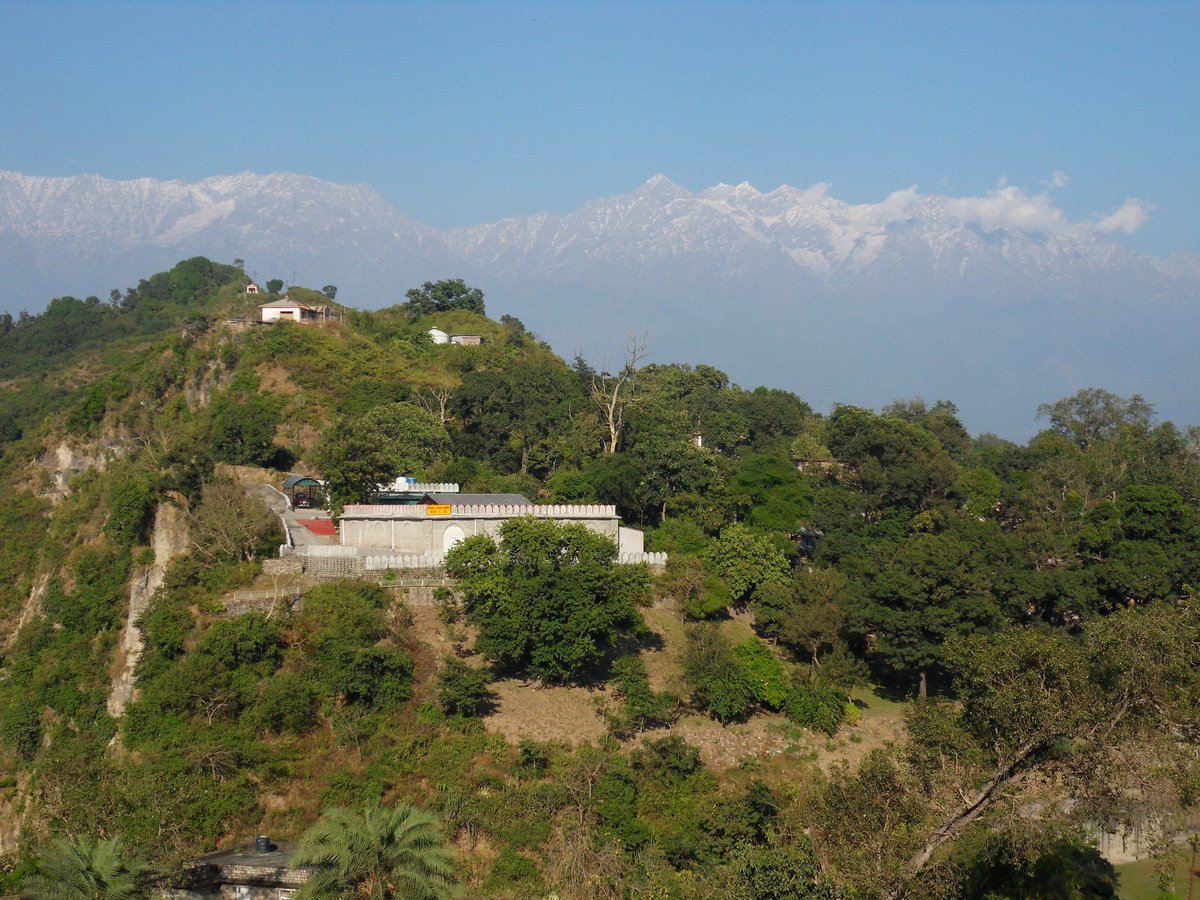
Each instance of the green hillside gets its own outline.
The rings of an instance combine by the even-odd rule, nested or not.
[[[950,401],[899,400],[879,412],[844,405],[823,416],[787,390],[738,387],[714,367],[646,364],[644,344],[613,348],[613,362],[564,361],[518,319],[486,317],[482,292],[452,280],[411,289],[404,304],[373,312],[340,308],[320,324],[249,325],[257,304],[240,269],[193,258],[107,301],[58,298],[40,315],[0,321],[0,846],[7,889],[49,868],[55,837],[113,840],[171,873],[199,853],[269,835],[296,842],[325,812],[411,805],[431,813],[463,895],[494,897],[1115,897],[1119,878],[1084,837],[1092,822],[1172,821],[1195,807],[1200,666],[1200,431],[1156,420],[1150,403],[1094,389],[1046,405],[1047,429],[1023,446],[965,432]],[[283,537],[258,485],[279,485],[290,472],[326,478],[334,514],[400,474],[549,503],[609,503],[669,560],[662,574],[615,561],[615,546],[591,533],[530,518],[509,523],[501,546],[473,537],[452,551],[432,605],[396,572],[371,580],[301,584],[303,603],[231,612],[231,601],[280,587],[269,565]],[[432,329],[482,336],[481,346],[435,345]],[[128,643],[129,609],[144,602],[136,667]],[[293,287],[292,298],[325,305],[325,294]]]

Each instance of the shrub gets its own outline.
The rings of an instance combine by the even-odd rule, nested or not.
[[[733,652],[738,661],[755,696],[760,702],[774,710],[781,710],[787,702],[790,691],[790,685],[782,664],[766,644],[756,638],[734,646]]]
[[[29,760],[36,755],[41,744],[41,706],[31,699],[15,703],[5,714],[3,724],[3,740],[24,759]]]
[[[742,718],[757,705],[754,690],[748,681],[743,668],[733,653],[730,643],[715,625],[699,625],[689,627],[682,660],[684,677],[692,689],[692,700],[696,705],[712,714],[719,722],[726,723]]]
[[[545,772],[550,767],[550,754],[544,746],[530,740],[522,740],[518,746],[517,767],[527,773],[539,775]]]
[[[333,680],[333,685],[338,693],[343,694],[348,702],[372,707],[384,711],[395,708],[410,699],[413,670],[413,659],[403,651],[379,646],[360,649],[349,656],[344,667]]]
[[[653,593],[656,600],[674,600],[682,617],[691,620],[702,620],[710,618],[730,605],[732,600],[728,589],[720,578],[708,571],[698,557],[685,555],[669,556],[665,570],[655,583]]]
[[[103,527],[104,533],[115,543],[121,546],[132,545],[142,533],[149,519],[153,504],[153,489],[148,479],[142,476],[123,479],[117,482],[113,488],[109,497],[111,512]]]
[[[544,883],[536,862],[516,852],[508,847],[504,847],[492,865],[485,882],[485,888],[492,891],[499,890],[509,890],[519,887],[522,896],[540,896],[544,891]]]
[[[639,656],[625,656],[615,661],[612,668],[613,679],[617,692],[624,700],[624,713],[614,718],[613,729],[618,735],[669,725],[674,722],[678,699],[669,693],[657,693],[651,690],[644,663]]]
[[[788,698],[784,710],[789,719],[799,725],[824,732],[829,735],[835,734],[844,717],[848,698],[844,693],[828,687],[816,685],[802,685],[794,688]]]
[[[486,671],[470,666],[451,656],[446,656],[437,677],[439,702],[448,713],[475,716],[486,714],[494,706],[495,694],[488,688],[492,678]]]
[[[770,844],[766,845],[741,844],[732,853],[730,862],[733,879],[731,894],[735,900],[789,900],[796,897],[825,896],[824,892],[813,890],[819,886],[819,867],[813,850],[807,839],[801,836],[797,845]]]
[[[278,734],[301,734],[311,729],[315,723],[314,710],[316,699],[316,693],[309,679],[300,673],[282,671],[275,674],[263,687],[251,713],[250,721],[258,727]]]
[[[645,741],[643,748],[634,751],[630,757],[630,766],[648,779],[675,784],[705,770],[698,751],[681,737],[672,735],[651,741]]]
[[[231,671],[240,667],[264,663],[273,671],[280,658],[281,650],[281,638],[278,628],[260,612],[250,612],[214,623],[198,644],[197,651],[211,656],[218,665]]]
[[[462,617],[462,604],[453,591],[445,587],[438,587],[434,592],[434,603],[439,620],[445,625],[451,625],[457,623]]]

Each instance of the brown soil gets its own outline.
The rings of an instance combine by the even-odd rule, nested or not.
[[[260,380],[260,389],[262,393],[290,396],[299,393],[300,389],[292,380],[289,372],[281,367],[272,365],[268,363],[262,363],[254,369]]]
[[[796,777],[799,768],[815,766],[827,771],[839,761],[855,765],[872,749],[902,736],[901,707],[865,692],[855,697],[863,704],[861,721],[856,726],[845,726],[832,738],[795,727],[779,714],[759,714],[748,721],[725,726],[699,713],[683,716],[673,728],[648,731],[626,742],[628,747],[640,746],[644,740],[675,734],[696,747],[704,761],[717,772],[746,765],[772,781]],[[618,702],[606,687],[560,687],[507,678],[493,684],[499,699],[496,711],[485,719],[487,729],[514,741],[528,739],[576,745],[582,742],[596,742],[607,733],[598,707]],[[684,626],[670,605],[661,605],[642,611],[647,624],[661,639],[662,647],[640,651],[654,690],[682,691],[678,657],[684,638]],[[446,630],[432,607],[412,607],[414,635],[439,657],[454,652]],[[737,614],[721,624],[733,641],[744,640],[751,635],[749,614]],[[471,664],[482,665],[480,657],[468,657]]]

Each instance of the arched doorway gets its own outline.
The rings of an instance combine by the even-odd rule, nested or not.
[[[443,552],[447,552],[457,544],[461,542],[465,539],[465,534],[463,530],[458,524],[447,525],[443,533]]]

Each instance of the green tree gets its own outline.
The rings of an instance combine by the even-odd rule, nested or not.
[[[693,702],[699,707],[709,712],[719,721],[725,723],[743,718],[755,708],[757,702],[754,687],[747,676],[745,668],[739,661],[730,642],[715,624],[690,625],[686,632],[686,642],[681,659],[684,678],[691,688]]]
[[[203,486],[199,504],[189,515],[193,553],[210,562],[238,562],[251,560],[258,556],[271,555],[282,541],[279,519],[266,503],[257,496],[249,494],[243,486],[227,480],[217,480]]]
[[[1155,408],[1139,394],[1124,398],[1102,389],[1088,388],[1053,403],[1040,404],[1037,411],[1038,418],[1047,418],[1053,430],[1069,438],[1079,446],[1086,449],[1098,442],[1112,438],[1124,427],[1130,426],[1147,429],[1154,418]]]
[[[812,512],[812,493],[806,480],[783,452],[752,454],[741,459],[736,473],[730,482],[730,488],[736,497],[746,523],[754,527],[791,534],[796,532]]]
[[[487,671],[469,665],[451,656],[445,656],[437,676],[438,701],[448,713],[475,716],[484,714],[492,708],[496,699],[495,693],[490,689],[491,677]]]
[[[268,292],[274,294],[281,292],[284,286],[284,282],[282,279],[274,278],[267,281],[265,286]]]
[[[281,420],[277,401],[254,392],[236,396],[225,394],[214,400],[212,407],[212,449],[216,460],[237,465],[266,466],[270,464],[281,450],[274,443],[276,430]]]
[[[485,315],[484,295],[481,289],[468,287],[462,278],[440,280],[436,282],[426,282],[419,288],[410,289],[406,293],[408,310],[412,316],[416,317],[453,310],[463,310]]]
[[[726,581],[735,603],[742,604],[747,602],[755,590],[761,585],[786,579],[789,569],[787,559],[769,538],[754,532],[742,525],[732,525],[723,530],[719,539],[705,551],[704,560]]]
[[[128,853],[118,838],[99,840],[86,835],[78,835],[54,840],[39,853],[35,861],[36,873],[25,878],[21,884],[21,896],[35,900],[132,900],[151,896],[151,887],[154,871],[144,859]]]
[[[856,635],[868,652],[869,662],[883,676],[916,685],[922,697],[926,692],[928,679],[944,672],[943,645],[949,635],[994,629],[1001,620],[999,604],[993,590],[997,582],[989,573],[987,547],[969,534],[918,532],[897,543],[882,541],[872,545],[868,554],[854,561],[850,586],[843,603],[850,633]]]
[[[811,407],[798,396],[788,391],[760,386],[749,392],[742,392],[736,401],[736,405],[745,417],[749,425],[748,436],[751,446],[759,451],[785,448],[790,439],[803,433],[806,422],[812,414]]]
[[[501,525],[499,546],[486,535],[473,536],[447,553],[446,570],[462,582],[466,618],[480,629],[476,646],[484,656],[503,667],[555,682],[578,678],[597,664],[620,627],[640,623],[635,604],[648,590],[648,575],[644,567],[616,564],[616,547],[609,539],[577,524],[562,525],[547,519],[518,518]]]
[[[331,284],[327,284],[321,289],[326,298],[331,302],[335,300],[338,290],[336,286]]]
[[[924,872],[940,851],[975,825],[1032,837],[1061,821],[1078,826],[1087,821],[1130,822],[1134,812],[1165,819],[1191,806],[1198,771],[1196,722],[1200,720],[1200,628],[1193,603],[1128,608],[1086,624],[1078,637],[1042,626],[1009,627],[995,633],[948,638],[946,660],[960,703],[916,703],[908,719],[908,743],[892,758],[883,750],[872,763],[872,772],[889,771],[889,783],[856,794],[863,773],[833,779],[829,799],[841,797],[817,815],[824,846],[839,866],[853,856],[861,865],[865,879],[898,892]],[[871,820],[871,838],[847,828],[848,823]],[[1035,823],[1024,814],[1032,802],[1047,813]],[[885,854],[872,858],[872,847],[887,846]]]
[[[365,897],[374,900],[428,900],[455,896],[454,854],[442,836],[434,816],[403,802],[393,807],[370,805],[361,814],[341,807],[328,810],[304,835],[290,861],[292,866],[313,866],[317,871],[298,893],[298,897],[325,900],[349,896]]]
[[[827,446],[839,462],[852,468],[861,491],[872,499],[876,507],[901,506],[915,511],[952,495],[958,476],[958,467],[938,439],[918,422],[892,415],[877,415],[861,408],[846,406],[837,408],[830,416],[825,436]]]
[[[586,398],[581,387],[568,369],[552,356],[540,354],[521,358],[499,370],[478,370],[467,372],[449,404],[454,416],[461,425],[455,436],[456,456],[489,461],[500,471],[543,474],[552,470],[563,453],[562,438],[573,420],[573,408],[584,406]],[[593,445],[598,452],[600,445],[598,431]]]
[[[363,416],[341,419],[328,431],[312,452],[313,460],[325,476],[333,509],[339,513],[346,504],[363,502],[382,485],[400,475],[419,472],[444,455],[449,448],[449,439],[444,425],[431,413],[413,403],[399,402],[376,407]]]

